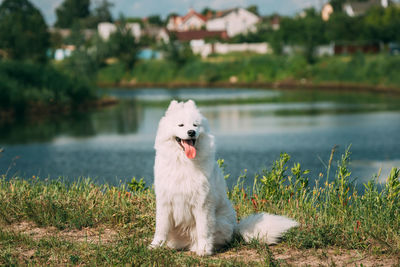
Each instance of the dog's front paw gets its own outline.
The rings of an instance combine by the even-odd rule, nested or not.
[[[195,251],[198,256],[208,256],[213,254],[213,250],[212,243],[205,241],[199,241],[198,243]]]
[[[149,249],[153,249],[163,246],[165,242],[165,240],[158,239],[154,239],[148,247]]]

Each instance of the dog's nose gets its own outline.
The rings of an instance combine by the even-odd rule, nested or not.
[[[193,130],[189,130],[187,133],[190,137],[194,137],[196,134],[197,133]]]

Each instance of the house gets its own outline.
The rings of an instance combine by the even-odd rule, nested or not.
[[[58,61],[64,60],[66,58],[71,56],[73,52],[76,48],[74,45],[63,45],[62,47],[55,50],[54,53],[54,59]]]
[[[207,20],[206,25],[206,29],[210,31],[226,31],[229,38],[238,34],[244,34],[248,32],[256,31],[256,24],[261,20],[258,16],[253,13],[242,8],[228,9],[230,10],[220,11],[216,12],[211,18]]]
[[[192,9],[190,9],[188,13],[184,16],[183,17],[179,16],[171,16],[168,21],[167,25],[167,29],[170,31],[178,31],[176,32],[182,31],[199,30],[205,27],[206,22],[207,18],[201,14],[198,13]]]
[[[53,27],[48,29],[51,34],[56,34],[62,37],[63,39],[68,38],[71,34],[72,33],[71,29],[53,28]],[[95,34],[96,33],[95,30],[89,29],[83,29],[79,31],[83,36],[85,40],[88,40],[92,38]]]
[[[343,10],[347,15],[352,17],[362,15],[369,9],[374,6],[380,6],[386,8],[389,4],[389,0],[369,0],[367,1],[347,2],[342,6]]]
[[[169,35],[166,29],[165,28],[154,26],[149,25],[145,26],[142,32],[142,36],[146,36],[145,35],[155,39],[157,42],[161,42],[168,43],[170,38],[169,39]]]
[[[362,15],[369,9],[374,6],[380,6],[385,8],[388,7],[391,1],[389,0],[369,0],[365,1],[348,1],[342,5],[342,9],[347,15],[352,17]],[[324,21],[328,21],[331,15],[334,11],[333,7],[329,2],[324,4],[321,10],[321,16]]]
[[[346,54],[353,54],[359,52],[363,53],[364,54],[375,54],[380,52],[384,49],[382,43],[376,42],[363,42],[361,41],[357,42],[343,41],[341,42],[336,42],[334,45],[334,53],[335,55]]]
[[[111,34],[117,31],[117,25],[114,24],[109,22],[101,22],[103,23],[99,23],[97,28],[100,36],[103,40],[108,40]],[[136,39],[140,39],[141,33],[141,28],[139,23],[126,23],[126,28],[130,30],[133,35]]]
[[[276,15],[272,17],[270,21],[270,26],[272,30],[276,30],[275,31],[280,29],[280,23],[281,19],[279,15]]]
[[[328,21],[331,15],[334,11],[333,7],[329,2],[324,4],[321,10],[321,16],[324,21]]]
[[[194,40],[189,43],[194,54],[202,55],[201,57],[205,58],[214,53],[217,54],[225,54],[233,52],[251,52],[261,54],[272,53],[272,50],[268,44],[269,43],[242,43],[238,44],[222,43],[206,43],[202,40]]]

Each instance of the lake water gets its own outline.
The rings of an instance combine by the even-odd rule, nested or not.
[[[134,177],[143,177],[150,184],[153,180],[154,152],[153,145],[158,123],[171,99],[195,99],[203,113],[209,120],[212,131],[216,137],[218,158],[224,158],[226,165],[226,172],[231,174],[230,185],[246,168],[251,184],[253,175],[263,168],[270,167],[282,152],[287,152],[292,158],[290,165],[299,161],[303,168],[311,170],[310,179],[317,178],[320,172],[325,173],[331,149],[335,145],[339,145],[333,161],[336,162],[347,146],[351,144],[351,164],[352,176],[358,178],[359,183],[368,180],[382,168],[382,173],[379,180],[384,181],[391,167],[400,167],[400,100],[398,96],[381,94],[243,89],[146,89],[126,90],[110,89],[104,91],[120,100],[118,105],[95,111],[32,121],[21,120],[11,123],[0,124],[0,148],[4,147],[4,152],[0,154],[0,174],[7,173],[7,176],[54,178],[61,176],[70,180],[75,180],[82,176],[91,178],[100,183],[105,182],[113,184],[124,183]]]

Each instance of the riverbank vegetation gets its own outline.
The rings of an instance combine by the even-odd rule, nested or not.
[[[133,69],[127,70],[122,63],[111,64],[100,69],[97,80],[100,85],[133,85],[137,84],[178,83],[201,83],[205,84],[222,82],[229,83],[233,86],[239,83],[246,83],[250,85],[256,83],[288,82],[306,84],[338,84],[377,86],[384,86],[400,88],[400,79],[398,73],[400,66],[400,58],[386,54],[370,55],[359,54],[344,56],[324,57],[319,59],[313,64],[308,63],[304,56],[300,55],[287,56],[283,55],[260,55],[248,53],[246,54],[235,54],[216,56],[204,60],[194,57],[185,64],[180,66],[171,61],[165,60],[150,60],[137,62]]]
[[[81,105],[97,98],[96,92],[90,83],[83,79],[68,75],[58,70],[54,67],[50,65],[34,64],[26,62],[6,61],[0,61],[0,111],[12,117],[14,115],[23,115],[35,113],[46,114],[54,112],[61,112]]]
[[[364,185],[364,192],[357,192],[349,167],[350,152],[346,150],[335,170],[331,168],[332,162],[327,162],[327,170],[324,175],[320,174],[314,187],[308,187],[309,173],[296,163],[291,167],[287,165],[290,156],[284,154],[268,169],[261,171],[255,178],[253,189],[244,188],[245,172],[238,180],[237,185],[228,192],[240,219],[251,213],[263,211],[294,217],[302,225],[286,233],[282,243],[276,246],[268,246],[253,242],[246,244],[238,237],[231,243],[211,257],[198,257],[191,253],[164,249],[148,250],[147,246],[151,240],[154,231],[155,198],[153,190],[140,181],[134,179],[126,185],[117,186],[99,185],[88,179],[84,179],[71,183],[60,180],[41,180],[36,177],[28,179],[2,177],[0,181],[0,264],[66,264],[117,265],[123,264],[172,266],[183,265],[273,266],[333,264],[344,265],[348,264],[379,265],[389,266],[399,264],[400,240],[400,219],[398,207],[400,203],[400,191],[399,170],[394,168],[384,184],[379,184],[377,176]],[[224,161],[220,160],[220,166],[224,168]],[[227,174],[226,179],[234,179]]]

